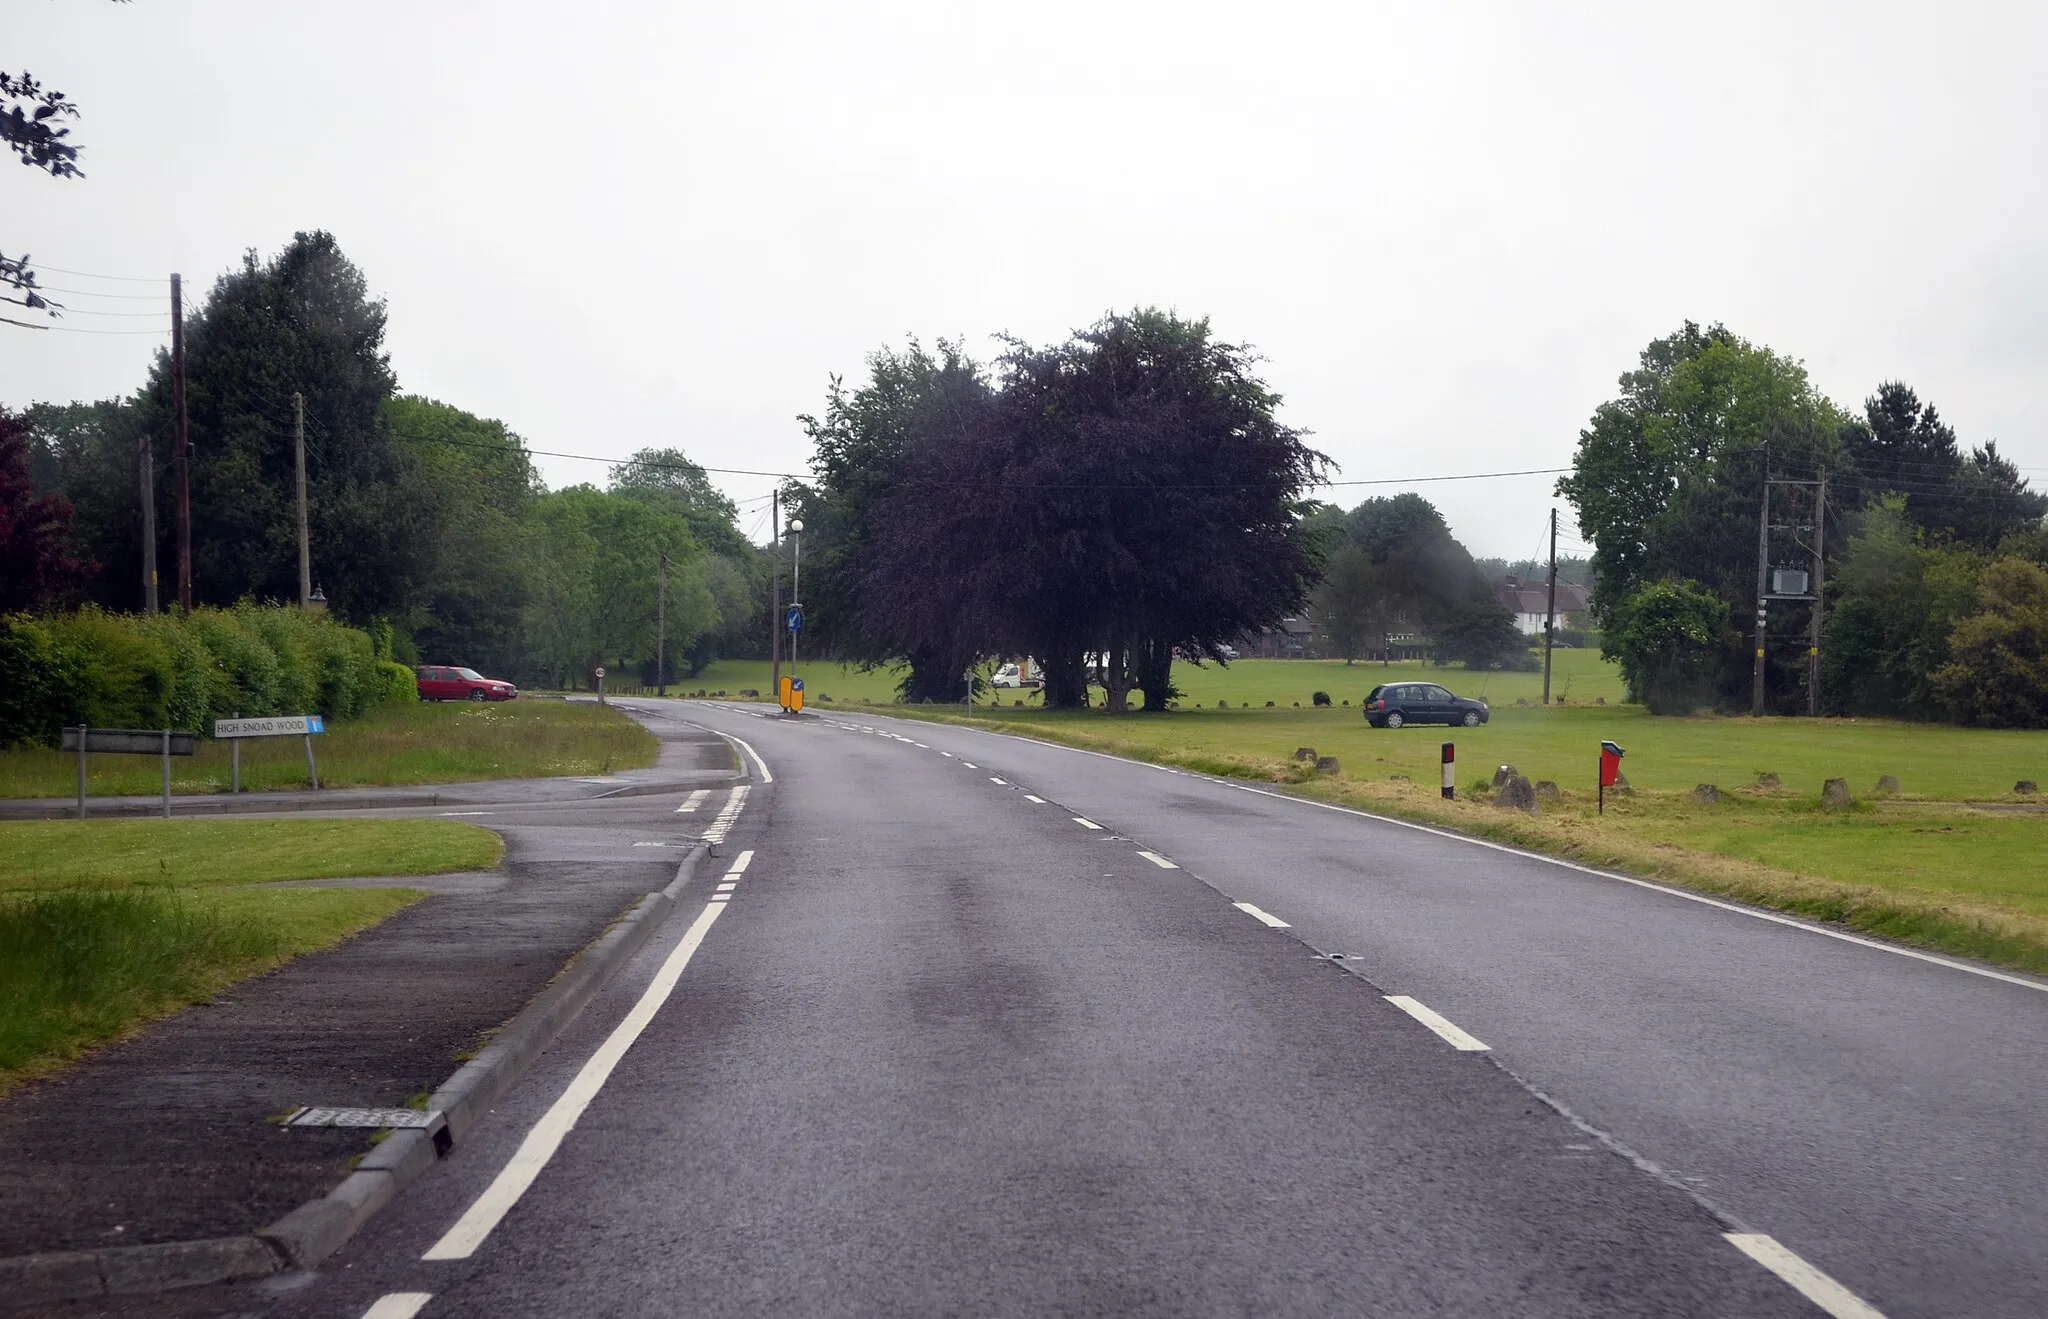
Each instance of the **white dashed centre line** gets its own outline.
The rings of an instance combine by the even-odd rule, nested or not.
[[[694,813],[699,809],[710,794],[710,789],[701,789],[691,792],[687,800],[676,808],[676,813]]]
[[[712,903],[723,903],[729,900],[731,893],[721,892],[716,892],[707,899]]]
[[[1024,799],[1031,802],[1039,804],[1045,804],[1045,799],[1031,794],[1024,794]]]
[[[993,784],[1008,786],[1005,780],[999,777],[991,776],[990,780]]]
[[[485,809],[484,811],[459,811],[439,812],[438,815],[443,818],[473,816],[486,816],[494,813]]]
[[[948,758],[956,758],[953,753],[949,752],[941,751],[940,754]]]
[[[1144,850],[1140,850],[1138,854],[1157,866],[1164,869],[1175,869],[1179,868],[1176,863],[1155,852]]]
[[[722,893],[732,891],[736,886],[736,881],[727,881],[717,885],[715,891]]]
[[[1100,830],[1102,826],[1094,822],[1083,817],[1072,817],[1075,823],[1082,825],[1085,828],[1091,830]]]
[[[1767,1234],[1725,1233],[1725,1238],[1738,1249],[1771,1272],[1834,1319],[1884,1319],[1883,1314]]]
[[[728,872],[727,878],[735,877],[745,872],[753,859],[754,853],[753,849],[746,849],[739,853],[735,858]]]
[[[964,767],[972,769],[980,768],[971,762],[967,762],[963,760],[962,763]]]
[[[1267,925],[1274,928],[1291,928],[1289,924],[1265,911],[1253,904],[1246,902],[1237,902],[1232,904],[1238,909],[1252,916]]]
[[[1402,995],[1388,995],[1385,1000],[1426,1026],[1459,1051],[1488,1051],[1488,1046],[1414,998]]]
[[[363,1314],[362,1319],[413,1319],[432,1297],[432,1293],[416,1292],[396,1292],[383,1295]]]

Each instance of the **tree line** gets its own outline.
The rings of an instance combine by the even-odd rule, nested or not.
[[[1595,548],[1593,606],[1608,657],[1619,660],[1632,697],[1658,712],[1750,708],[1765,482],[1774,484],[1764,567],[1822,568],[1820,662],[1809,656],[1814,602],[1771,600],[1763,642],[1766,710],[1927,718],[1991,725],[2048,726],[2048,502],[1989,441],[1966,449],[1932,404],[1902,382],[1883,382],[1858,411],[1842,408],[1816,391],[1801,363],[1726,330],[1689,323],[1647,346],[1616,398],[1600,406],[1580,435],[1572,473],[1558,483]]]
[[[389,628],[397,661],[463,664],[529,683],[576,684],[601,662],[652,681],[660,563],[667,555],[666,677],[695,672],[716,657],[765,655],[767,557],[737,530],[735,506],[679,448],[646,448],[610,469],[606,484],[547,489],[523,440],[500,422],[400,390],[384,344],[387,312],[330,233],[301,233],[269,260],[250,252],[188,315],[185,330],[194,604],[228,607],[244,601],[298,598],[292,394],[304,395],[312,574],[338,617]],[[133,396],[87,403],[37,403],[18,415],[0,414],[0,532],[10,565],[0,577],[0,613],[89,603],[124,612],[143,607],[140,453],[146,436],[153,454],[157,562],[169,567],[175,555],[171,361],[162,351]]]

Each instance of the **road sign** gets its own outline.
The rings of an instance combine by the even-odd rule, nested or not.
[[[142,730],[65,727],[63,731],[62,750],[76,752],[192,756],[195,752],[195,734],[173,731],[167,735],[161,730]]]
[[[213,735],[216,739],[317,734],[324,733],[324,719],[319,714],[256,718],[216,719]]]
[[[600,666],[594,670],[594,676],[598,679],[603,679],[606,675],[606,671],[604,667]]]
[[[803,623],[803,613],[800,605],[790,605],[786,611],[786,629],[793,633],[801,630]]]

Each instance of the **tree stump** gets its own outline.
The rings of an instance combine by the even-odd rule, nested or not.
[[[1759,790],[1768,791],[1775,791],[1781,788],[1782,784],[1779,776],[1772,772],[1759,772],[1756,777],[1755,787]]]
[[[1497,790],[1508,779],[1517,777],[1517,770],[1510,764],[1502,764],[1493,772],[1492,783]]]
[[[2013,791],[2015,795],[2030,796],[2039,793],[2037,781],[2021,779],[2015,783]]]
[[[1853,798],[1844,778],[1829,778],[1824,785],[1822,795],[1823,805],[1829,807],[1846,807],[1853,804]]]
[[[1319,757],[1315,747],[1306,746],[1297,747],[1293,755],[1293,760],[1300,762],[1313,762]]]
[[[1875,790],[1878,794],[1889,796],[1898,795],[1902,790],[1900,781],[1895,775],[1885,774],[1878,779]]]
[[[1561,801],[1563,793],[1556,782],[1547,780],[1539,780],[1534,783],[1534,793],[1538,801],[1554,803]]]
[[[1690,799],[1696,804],[1718,804],[1721,800],[1721,793],[1716,785],[1708,783],[1697,784],[1690,794]]]
[[[1340,772],[1340,763],[1337,757],[1331,756],[1321,756],[1316,759],[1315,766],[1317,772],[1321,774],[1334,775]]]

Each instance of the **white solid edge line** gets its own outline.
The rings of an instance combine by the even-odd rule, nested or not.
[[[413,1319],[432,1297],[432,1293],[418,1292],[393,1292],[379,1297],[363,1314],[361,1319]]]
[[[468,1259],[534,1182],[618,1064],[669,997],[682,973],[725,906],[721,901],[708,904],[669,955],[638,1002],[585,1063],[568,1086],[524,1138],[510,1160],[464,1214],[423,1256],[424,1261]]]
[[[761,775],[761,781],[765,784],[774,782],[772,774],[759,754],[749,743],[733,736],[731,740],[744,749],[753,760]]]
[[[1072,817],[1075,823],[1082,825],[1085,828],[1091,830],[1101,830],[1102,826],[1090,820],[1083,817]]]
[[[1162,869],[1179,869],[1178,864],[1157,853],[1146,850],[1140,850],[1138,854]]]
[[[2032,979],[1820,926],[1806,921],[1748,907],[1656,882],[1580,864],[1569,860],[1391,816],[1277,792],[1227,780],[1204,779],[1209,782],[1300,805],[1341,813],[1400,827],[1625,884],[1851,944],[2046,993],[2048,981]],[[963,730],[991,737],[1011,737],[1053,749],[1144,767],[1145,762],[1014,733],[1002,733],[976,728]]]
[[[1386,995],[1385,1000],[1423,1024],[1458,1050],[1476,1052],[1489,1050],[1488,1046],[1414,998],[1403,995]]]
[[[1730,1232],[1723,1235],[1735,1247],[1835,1319],[1885,1319],[1879,1311],[1767,1234]]]
[[[1270,927],[1277,928],[1291,928],[1289,923],[1248,902],[1234,902],[1234,907],[1254,917]]]
[[[735,857],[731,866],[727,873],[728,877],[740,875],[746,871],[754,855],[754,849],[745,849]]]

